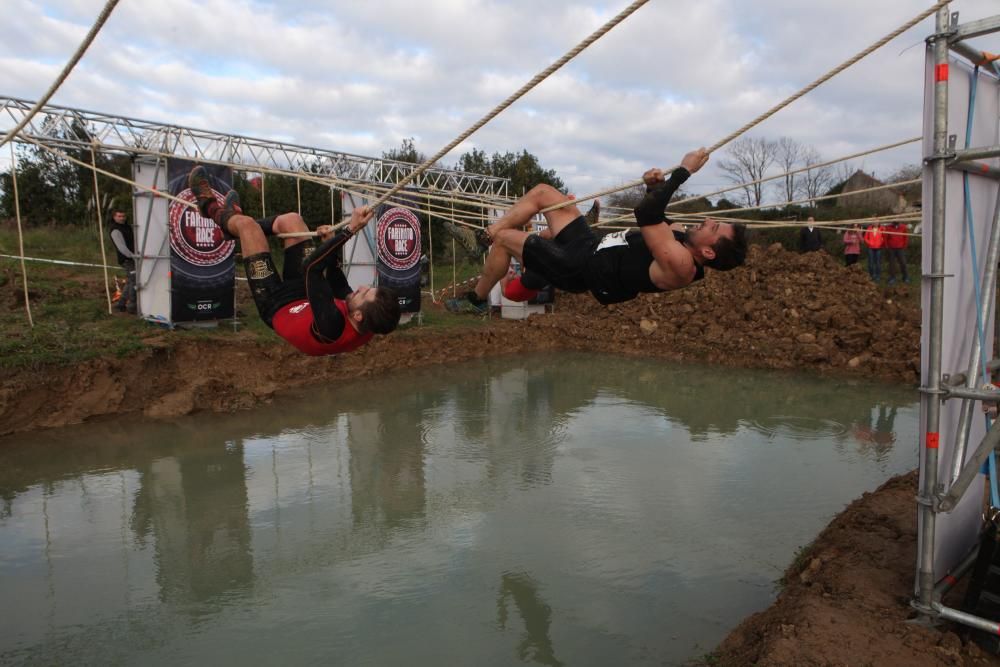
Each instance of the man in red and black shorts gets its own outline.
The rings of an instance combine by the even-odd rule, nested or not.
[[[352,290],[340,267],[338,251],[353,234],[366,226],[374,215],[367,206],[355,209],[346,228],[334,234],[332,226],[321,226],[317,230],[323,242],[316,248],[304,237],[284,239],[284,268],[279,278],[272,259],[267,237],[274,234],[309,231],[303,220],[297,213],[288,213],[258,220],[242,214],[236,191],[230,191],[221,203],[216,198],[205,170],[199,166],[189,174],[189,186],[197,199],[201,213],[221,227],[227,236],[239,238],[248,283],[260,316],[277,334],[305,354],[319,356],[349,352],[365,344],[376,334],[388,334],[397,327],[400,317],[398,298],[392,290],[365,286]]]

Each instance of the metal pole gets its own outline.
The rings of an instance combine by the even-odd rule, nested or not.
[[[1000,634],[1000,624],[983,619],[977,616],[947,607],[939,603],[935,602],[932,606],[934,611],[938,613],[940,617],[949,620],[958,622],[971,627],[986,631],[994,635]]]
[[[966,573],[971,569],[974,564],[978,554],[978,544],[976,544],[962,561],[941,579],[935,587],[934,595],[934,599],[938,601],[951,590]]]
[[[297,211],[300,216],[302,212],[301,191],[301,178],[296,175],[296,181],[297,203]]]
[[[982,277],[980,295],[981,299],[980,308],[983,315],[983,325],[985,328],[990,320],[996,287],[997,264],[1000,259],[1000,190],[998,190],[984,272]],[[954,481],[958,476],[963,465],[971,428],[973,409],[972,401],[966,400],[962,403],[952,464],[952,473],[948,482]],[[965,386],[969,389],[974,389],[978,384],[980,377],[981,357],[985,342],[977,331],[973,339],[973,344],[970,354]]]
[[[989,455],[1000,443],[1000,420],[995,420],[992,426],[965,465],[947,493],[939,497],[937,511],[949,512],[955,508],[959,501],[979,474],[982,466],[986,461]]]
[[[935,611],[931,608],[934,586],[935,511],[933,500],[938,484],[938,443],[939,439],[942,350],[945,210],[947,141],[948,81],[947,77],[948,51],[947,33],[950,27],[949,7],[944,6],[937,10],[935,33],[929,41],[933,48],[935,65],[934,102],[933,154],[930,158],[932,173],[931,272],[923,278],[929,281],[930,294],[927,385],[922,399],[926,412],[926,433],[922,450],[924,475],[918,508],[921,545],[918,567],[918,605],[922,612],[929,615]]]
[[[953,157],[950,161],[952,164],[994,158],[1000,156],[1000,145],[995,146],[968,148],[954,151]]]
[[[262,210],[261,215],[262,219],[267,217],[266,211],[265,194],[265,174],[261,171],[260,180],[260,194],[261,204]]]

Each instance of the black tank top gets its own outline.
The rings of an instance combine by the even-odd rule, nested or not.
[[[629,230],[608,235],[599,243],[589,260],[587,270],[589,286],[594,297],[603,304],[617,303],[633,299],[640,293],[653,293],[666,291],[655,286],[649,275],[650,265],[655,261],[639,230]],[[701,280],[704,276],[704,268],[696,262],[696,273],[693,281]],[[674,238],[680,242],[684,241],[684,233],[673,230]]]

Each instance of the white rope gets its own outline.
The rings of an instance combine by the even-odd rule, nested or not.
[[[21,262],[22,279],[24,291],[25,306],[30,327],[33,328],[33,319],[31,311],[26,268],[23,257],[24,253],[23,232],[20,212],[17,173],[17,162],[13,144],[10,147],[12,161],[11,172],[15,210],[15,215],[18,229],[19,251],[22,257]]]
[[[96,152],[92,143],[91,150],[92,162],[95,170],[92,170],[94,189],[94,202],[99,228],[99,242],[103,264],[106,265],[107,261],[104,241],[102,215],[99,195],[99,191],[96,167]],[[107,300],[108,314],[113,314],[107,269],[104,269],[103,273],[104,281],[105,293]],[[127,294],[122,296],[127,299]]]

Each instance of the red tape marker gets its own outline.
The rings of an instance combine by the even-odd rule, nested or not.
[[[926,447],[929,449],[939,449],[939,433],[935,432],[927,432],[926,437]]]
[[[949,76],[949,66],[947,63],[936,65],[935,72],[935,82],[943,82],[948,80]]]

